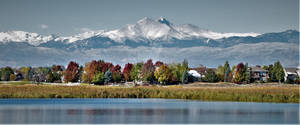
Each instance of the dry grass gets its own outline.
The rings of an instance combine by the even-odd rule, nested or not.
[[[232,87],[184,87],[180,86],[160,87],[137,87],[129,88],[119,87],[97,86],[84,85],[76,86],[68,86],[46,85],[39,85],[26,84],[22,85],[0,85],[0,98],[158,98],[181,99],[191,99],[195,100],[216,101],[233,101],[256,102],[272,102],[299,103],[299,87],[287,86],[254,86]]]

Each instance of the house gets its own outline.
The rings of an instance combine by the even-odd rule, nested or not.
[[[267,81],[269,77],[268,70],[266,70],[262,68],[260,68],[262,67],[258,65],[256,66],[250,67],[250,71],[251,79],[252,82],[257,82],[262,81],[267,82]]]
[[[295,79],[296,81],[299,75],[299,69],[295,68],[284,68],[284,72],[285,74],[284,79],[285,81],[290,80],[294,81]]]
[[[189,72],[188,73],[194,77],[199,78],[201,77],[201,73],[200,75],[196,70],[189,70]]]
[[[213,70],[215,72],[218,70],[215,68],[208,68],[202,65],[200,67],[194,68],[190,68],[191,73],[189,72],[190,75],[192,73],[200,77],[197,77],[203,79],[207,73],[209,69]]]
[[[24,79],[23,75],[19,72],[17,72],[16,74],[15,72],[16,79],[15,77],[15,81],[19,81]]]

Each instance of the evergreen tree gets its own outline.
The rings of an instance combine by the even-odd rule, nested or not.
[[[188,81],[189,75],[187,71],[184,71],[182,75],[182,79],[181,80],[183,81],[180,81],[184,84],[188,83]]]
[[[217,82],[218,80],[218,78],[215,72],[211,69],[209,69],[206,74],[204,80],[208,82]]]
[[[224,65],[224,82],[228,82],[229,80],[229,76],[231,71],[230,66],[227,60]]]
[[[272,71],[272,75],[274,75],[273,78],[275,75],[276,82],[277,80],[280,84],[284,79],[284,71],[282,66],[279,61],[278,61],[274,63],[274,66]]]
[[[180,74],[181,78],[180,76],[180,81],[183,83],[187,83],[188,81],[188,73],[189,67],[188,66],[188,62],[185,58],[181,65],[180,70]]]
[[[248,65],[248,63],[246,63],[243,71],[244,75],[244,80],[246,83],[250,83],[250,79],[251,79],[250,73]]]
[[[109,70],[107,70],[104,75],[104,82],[107,83],[111,82],[112,80],[112,72]]]

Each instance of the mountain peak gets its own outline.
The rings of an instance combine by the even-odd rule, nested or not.
[[[154,21],[154,20],[148,17],[146,17],[142,18],[142,19],[137,22],[139,23],[150,22]]]
[[[170,23],[166,18],[162,17],[160,17],[157,21],[161,23],[165,24],[169,26],[170,24]]]

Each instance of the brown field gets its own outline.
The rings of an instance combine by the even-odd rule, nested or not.
[[[274,83],[252,84],[242,85],[238,85],[231,83],[202,83],[198,82],[198,83],[187,84],[183,85],[161,86],[135,87],[128,88],[123,86],[119,87],[99,86],[84,85],[74,86],[52,85],[19,84],[16,85],[12,84],[0,84],[0,98],[155,98],[178,99],[187,99],[207,101],[232,101],[255,102],[271,102],[294,103],[300,103],[299,96],[299,85],[293,85]]]

